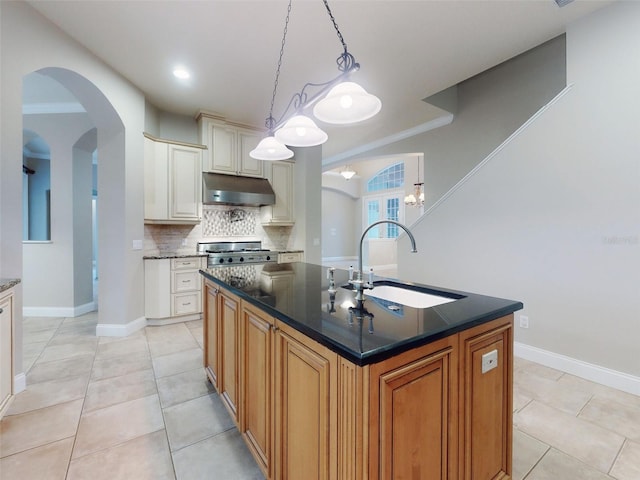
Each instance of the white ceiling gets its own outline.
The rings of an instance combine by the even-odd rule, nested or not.
[[[193,116],[200,110],[215,112],[237,122],[262,127],[268,114],[288,0],[265,0],[135,1],[101,0],[85,1],[27,0],[31,5],[143,91],[151,103],[166,111]],[[560,9],[553,0],[384,0],[331,0],[330,6],[350,51],[361,65],[361,70],[351,77],[383,101],[382,113],[357,126],[335,127],[320,124],[329,134],[329,140],[323,147],[323,157],[329,157],[413,128],[440,116],[443,112],[421,100],[565,32],[568,23],[608,4],[614,0],[578,0]],[[335,62],[342,48],[321,0],[294,0],[273,116],[279,117],[292,95],[308,82],[318,83],[330,80],[338,74]],[[192,71],[192,79],[180,82],[172,76],[172,68],[180,63]]]

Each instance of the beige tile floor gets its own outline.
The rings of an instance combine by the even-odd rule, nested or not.
[[[198,321],[148,328],[126,338],[95,337],[96,313],[76,318],[27,318],[24,322],[24,357],[28,389],[17,396],[0,424],[0,479],[40,480],[195,479],[263,479],[218,397],[206,380],[202,367],[202,322]],[[517,358],[514,373],[514,479],[640,480],[640,398]]]

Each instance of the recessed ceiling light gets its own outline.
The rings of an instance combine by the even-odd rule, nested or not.
[[[190,73],[186,69],[181,67],[178,67],[173,70],[173,75],[178,78],[181,79],[186,79],[190,78]]]

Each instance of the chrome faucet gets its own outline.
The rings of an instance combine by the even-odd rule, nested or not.
[[[356,293],[355,299],[361,303],[364,299],[364,295],[363,293],[365,289],[373,289],[373,269],[370,269],[369,276],[369,281],[365,283],[363,276],[363,243],[368,231],[379,224],[387,223],[397,225],[405,231],[409,237],[412,245],[411,253],[416,253],[417,251],[415,239],[413,235],[405,225],[393,220],[382,220],[373,223],[366,228],[361,236],[359,246],[358,269],[356,272],[356,279],[353,279],[353,272],[351,268],[349,281]]]

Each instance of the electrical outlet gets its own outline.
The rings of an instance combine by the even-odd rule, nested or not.
[[[482,372],[483,374],[497,367],[498,365],[498,350],[493,350],[489,352],[482,355]]]
[[[529,320],[528,316],[521,315],[520,317],[519,324],[521,328],[528,329],[529,327]]]

